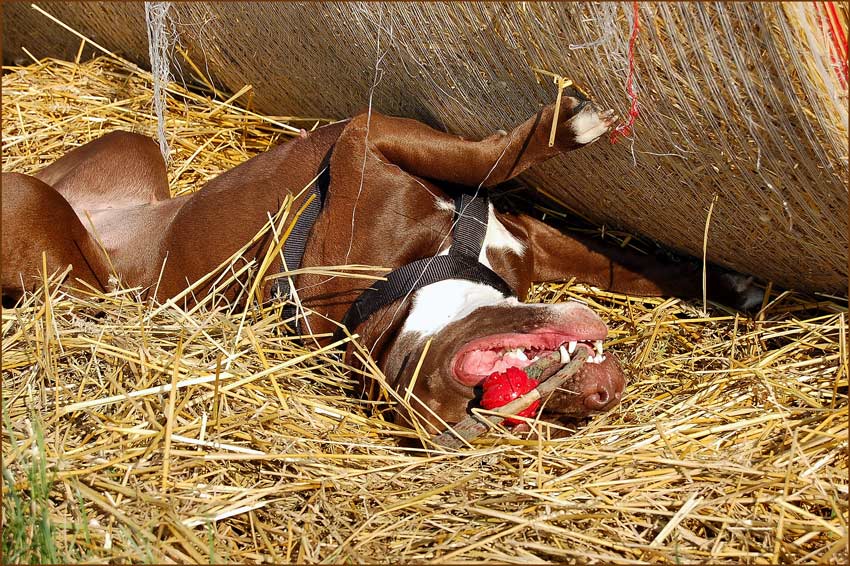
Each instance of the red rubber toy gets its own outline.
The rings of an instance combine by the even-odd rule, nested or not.
[[[490,410],[500,407],[536,388],[539,382],[527,376],[525,372],[518,368],[508,368],[504,373],[495,372],[485,379],[482,384],[483,392],[480,405],[484,408]],[[534,416],[541,403],[539,399],[516,415],[529,418]],[[514,425],[519,424],[523,421],[512,418],[507,418],[505,422]]]

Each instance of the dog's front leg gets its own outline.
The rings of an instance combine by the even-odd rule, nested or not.
[[[370,116],[362,114],[353,119],[349,127],[361,130],[373,148],[395,165],[416,176],[470,186],[492,186],[513,178],[533,165],[565,151],[573,150],[593,142],[609,129],[615,119],[613,111],[601,112],[595,104],[564,95],[558,114],[554,146],[548,146],[555,110],[554,105],[549,105],[509,132],[499,132],[479,141],[470,141],[458,136],[438,131],[414,120],[385,116],[372,111]]]
[[[520,219],[526,230],[533,267],[533,280],[541,282],[567,279],[575,277],[577,281],[620,293],[644,296],[675,296],[685,298],[702,297],[702,263],[695,260],[671,261],[595,240],[567,235],[538,220],[522,215]],[[745,311],[761,306],[763,291],[753,284],[752,278],[709,264],[707,268],[707,290],[709,299]]]

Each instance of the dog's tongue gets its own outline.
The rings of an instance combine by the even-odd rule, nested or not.
[[[526,367],[532,363],[521,351],[498,352],[493,350],[475,350],[466,354],[462,361],[461,370],[467,375],[472,375],[479,376],[483,379],[491,374],[495,372],[504,372],[507,368],[516,367],[521,369]]]

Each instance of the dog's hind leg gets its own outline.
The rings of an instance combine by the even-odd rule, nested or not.
[[[595,104],[565,95],[558,113],[555,140],[551,148],[549,142],[555,111],[554,105],[549,105],[509,132],[499,132],[477,142],[435,130],[415,120],[385,116],[375,112],[369,116],[362,114],[353,119],[347,130],[357,129],[367,138],[370,145],[388,160],[414,176],[470,186],[492,186],[513,178],[533,165],[565,151],[573,150],[593,142],[609,129],[615,119],[613,111],[600,112]]]
[[[702,264],[694,259],[674,261],[624,248],[589,238],[567,235],[540,221],[520,214],[518,224],[523,225],[533,254],[533,280],[541,282],[575,278],[579,282],[586,283],[612,291],[641,296],[675,296],[683,298],[699,298],[702,294]],[[725,269],[708,263],[706,277],[708,299],[748,312],[761,304],[764,292],[754,284],[752,278]]]
[[[54,188],[33,177],[16,173],[2,173],[2,238],[0,248],[0,284],[5,303],[9,300],[15,301],[24,290],[36,288],[43,280],[42,253],[46,254],[47,275],[66,269],[69,264],[73,266],[68,282],[79,279],[97,288],[105,289],[109,272],[105,257],[97,243],[86,230],[70,205]]]
[[[71,151],[34,176],[52,187],[82,216],[81,210],[93,211],[109,208],[121,208],[157,202],[170,198],[165,167],[158,145],[149,137],[124,131],[114,131]]]

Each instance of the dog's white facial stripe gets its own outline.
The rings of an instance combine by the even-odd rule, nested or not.
[[[515,297],[505,298],[499,291],[487,285],[464,280],[450,279],[427,285],[415,293],[412,306],[401,332],[415,332],[425,336],[434,335],[453,322],[462,319],[478,308],[502,303],[510,305],[520,304]]]

